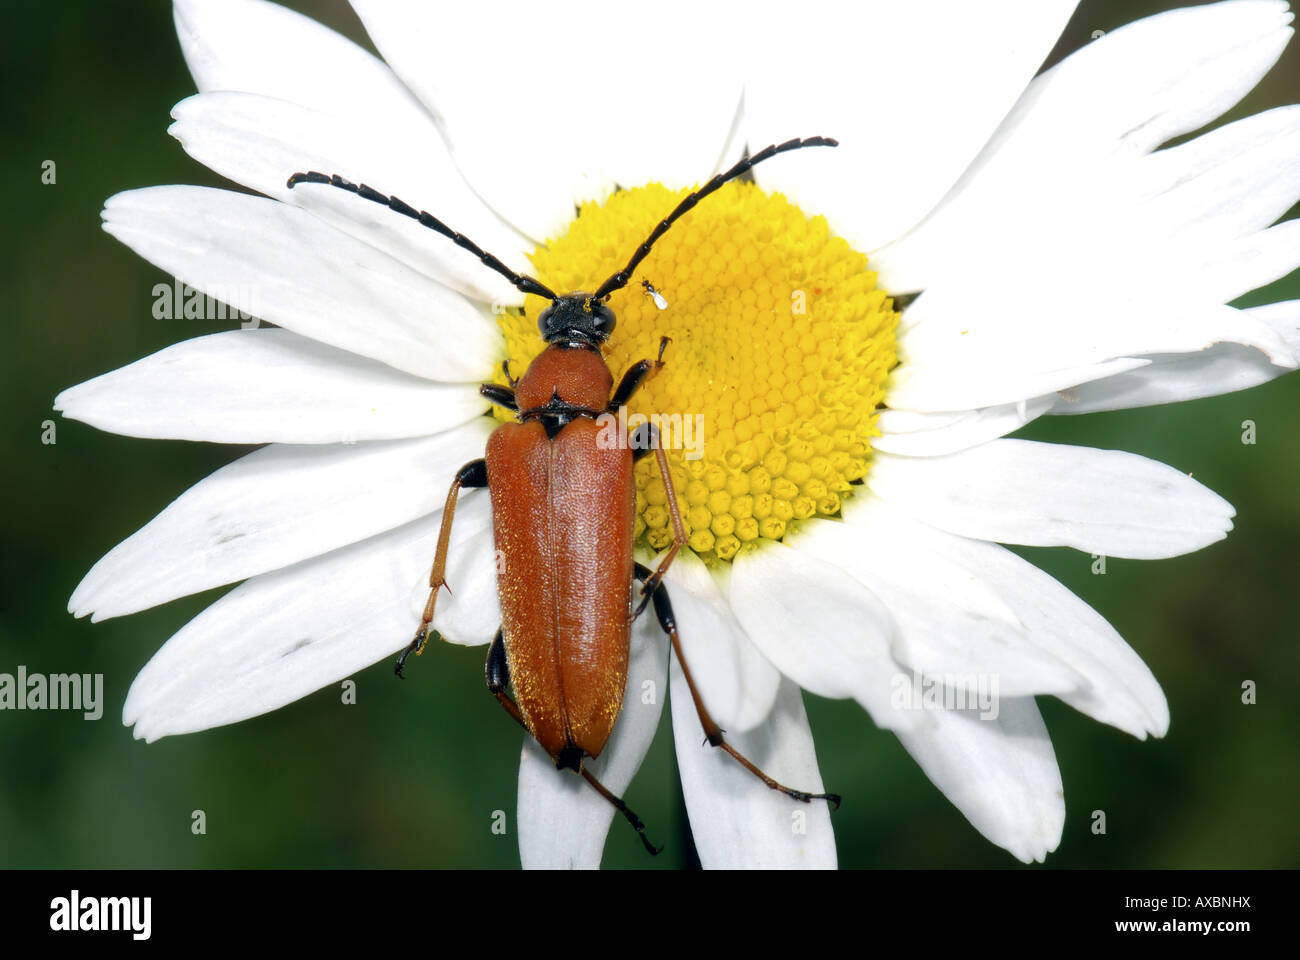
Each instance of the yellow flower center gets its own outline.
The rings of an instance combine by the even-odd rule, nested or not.
[[[797,520],[834,516],[867,470],[887,376],[896,363],[895,336],[898,314],[862,255],[831,234],[823,217],[809,218],[780,195],[768,195],[753,184],[732,182],[684,216],[654,247],[626,287],[609,298],[618,322],[604,352],[616,382],[637,361],[656,358],[661,337],[670,337],[661,372],[646,381],[627,406],[630,421],[643,414],[660,428],[691,550],[707,561],[729,561],[747,544],[783,538]],[[592,290],[620,268],[657,223],[685,196],[657,184],[615,193],[605,204],[586,203],[565,235],[531,254],[538,278],[556,292]],[[660,551],[672,541],[665,488],[653,456],[641,458],[636,467],[636,544]],[[519,376],[544,346],[536,321],[547,301],[530,295],[523,310],[500,315],[512,374]],[[668,305],[663,310],[641,281],[648,281]],[[498,408],[502,420],[514,416]]]

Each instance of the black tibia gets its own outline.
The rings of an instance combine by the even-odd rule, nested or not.
[[[608,409],[613,411],[627,403],[649,376],[659,371],[663,366],[663,355],[667,346],[671,341],[671,337],[661,337],[656,361],[642,360],[635,364],[626,371],[611,398]]]
[[[704,705],[692,677],[690,670],[684,657],[667,589],[662,583],[656,583],[653,589],[653,602],[656,615],[661,627],[669,638],[691,695],[708,744],[722,749],[771,788],[802,802],[809,802],[814,799],[825,799],[837,810],[841,801],[841,796],[831,793],[811,793],[790,788],[774,780],[733,747],[725,741],[724,732],[714,721]],[[635,577],[647,585],[655,578],[652,572],[643,564],[635,563]]]
[[[650,360],[642,360],[628,369],[622,378],[611,398],[609,406],[610,410],[614,410],[626,404],[635,394],[652,370],[654,365]]]
[[[660,583],[656,585],[651,594],[656,617],[665,633],[671,637],[675,635],[677,628],[667,588]],[[639,562],[634,562],[634,573],[635,579],[645,584],[652,578],[653,574],[649,567]]]
[[[517,411],[515,392],[512,388],[499,385],[486,383],[480,385],[479,393],[493,403],[504,407],[512,411]]]
[[[485,679],[490,692],[495,695],[506,690],[510,681],[508,664],[502,630],[498,629],[494,639],[489,647],[485,668]]]
[[[637,427],[631,434],[629,438],[629,447],[633,452],[634,462],[653,452],[659,445],[659,436],[657,428],[652,423],[644,423]]]
[[[460,487],[473,488],[488,487],[486,460],[481,458],[465,464],[457,473],[455,481]]]
[[[524,729],[528,728],[516,703],[507,691],[510,681],[508,664],[502,630],[498,629],[488,651],[485,667],[485,677],[488,688],[508,714]]]
[[[430,626],[433,618],[438,592],[445,584],[445,563],[458,492],[463,487],[488,487],[486,460],[478,459],[466,464],[458,470],[446,498],[434,561],[430,576],[430,593],[416,634],[400,656],[395,667],[396,676],[404,679],[403,666],[411,653],[421,653],[428,638]]]

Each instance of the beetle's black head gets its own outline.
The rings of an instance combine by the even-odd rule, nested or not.
[[[580,341],[594,346],[604,342],[614,330],[616,322],[615,314],[604,302],[592,299],[590,294],[580,291],[554,298],[553,302],[539,315],[539,327],[543,338],[549,343],[567,340]]]

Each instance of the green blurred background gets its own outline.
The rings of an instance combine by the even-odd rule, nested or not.
[[[104,718],[90,723],[74,712],[0,712],[0,865],[11,867],[248,867],[517,866],[515,838],[490,833],[491,810],[513,811],[520,735],[482,688],[482,649],[437,648],[399,688],[386,661],[357,675],[358,704],[341,707],[336,687],[244,724],[144,745],[119,724],[121,703],[136,672],[165,640],[222,590],[93,626],[65,613],[67,598],[89,566],[193,483],[247,451],[218,445],[129,439],[60,418],[50,410],[58,391],[178,341],[229,327],[229,323],[153,319],[151,286],[169,278],[98,229],[102,201],[121,190],[166,183],[224,184],[165,134],[171,106],[193,92],[164,2],[7,3],[3,69],[5,220],[2,287],[9,299],[3,360],[3,572],[0,576],[0,671],[104,673]],[[1090,575],[1088,556],[1065,550],[1022,551],[1103,613],[1143,656],[1165,688],[1173,715],[1169,737],[1143,744],[1047,698],[1040,700],[1063,774],[1068,810],[1063,841],[1047,867],[1251,867],[1296,865],[1300,844],[1295,794],[1300,780],[1300,668],[1296,627],[1300,533],[1300,375],[1242,393],[1171,407],[1037,421],[1024,436],[1136,451],[1187,470],[1237,506],[1236,529],[1226,542],[1191,556],[1160,562],[1110,560],[1106,576]],[[825,782],[847,798],[834,820],[842,866],[1018,866],[980,837],[926,779],[892,736],[876,731],[857,706],[806,696]],[[666,717],[651,754],[627,795],[667,851],[651,862],[628,830],[616,824],[606,851],[606,866],[672,868],[694,863]],[[1053,60],[1126,22],[1174,4],[1083,1]],[[1300,99],[1300,45],[1296,43],[1233,117]],[[369,46],[359,23],[345,3],[305,0],[296,7]],[[1246,302],[1300,298],[1300,276],[1294,274]],[[1090,813],[1107,811],[1108,835],[1091,835]],[[206,810],[208,833],[191,835],[190,812]],[[1240,704],[1244,680],[1258,683],[1258,705]],[[56,160],[57,184],[41,185],[41,163]],[[1257,445],[1239,442],[1245,419],[1257,423]],[[45,419],[57,421],[57,444],[40,442]]]

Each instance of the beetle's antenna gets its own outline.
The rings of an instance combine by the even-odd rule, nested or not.
[[[592,300],[602,300],[613,292],[626,286],[635,269],[648,254],[654,243],[665,234],[674,222],[691,209],[702,199],[714,192],[727,182],[745,173],[756,165],[778,154],[805,147],[820,146],[838,146],[838,141],[820,136],[802,139],[794,139],[778,145],[770,145],[752,156],[743,159],[728,170],[715,176],[702,187],[684,198],[666,219],[658,224],[644,243],[638,248],[624,268],[607,279],[593,295]]]
[[[456,245],[472,253],[484,264],[505,277],[521,292],[539,295],[553,301],[557,299],[557,295],[539,281],[527,275],[518,274],[508,268],[503,262],[493,255],[484,251],[468,238],[452,230],[435,217],[425,211],[418,211],[395,196],[386,196],[363,183],[359,186],[337,175],[327,175],[314,171],[304,173],[296,173],[288,178],[287,186],[291,189],[300,183],[313,183],[334,186],[388,207],[394,211],[409,217],[452,240]]]

